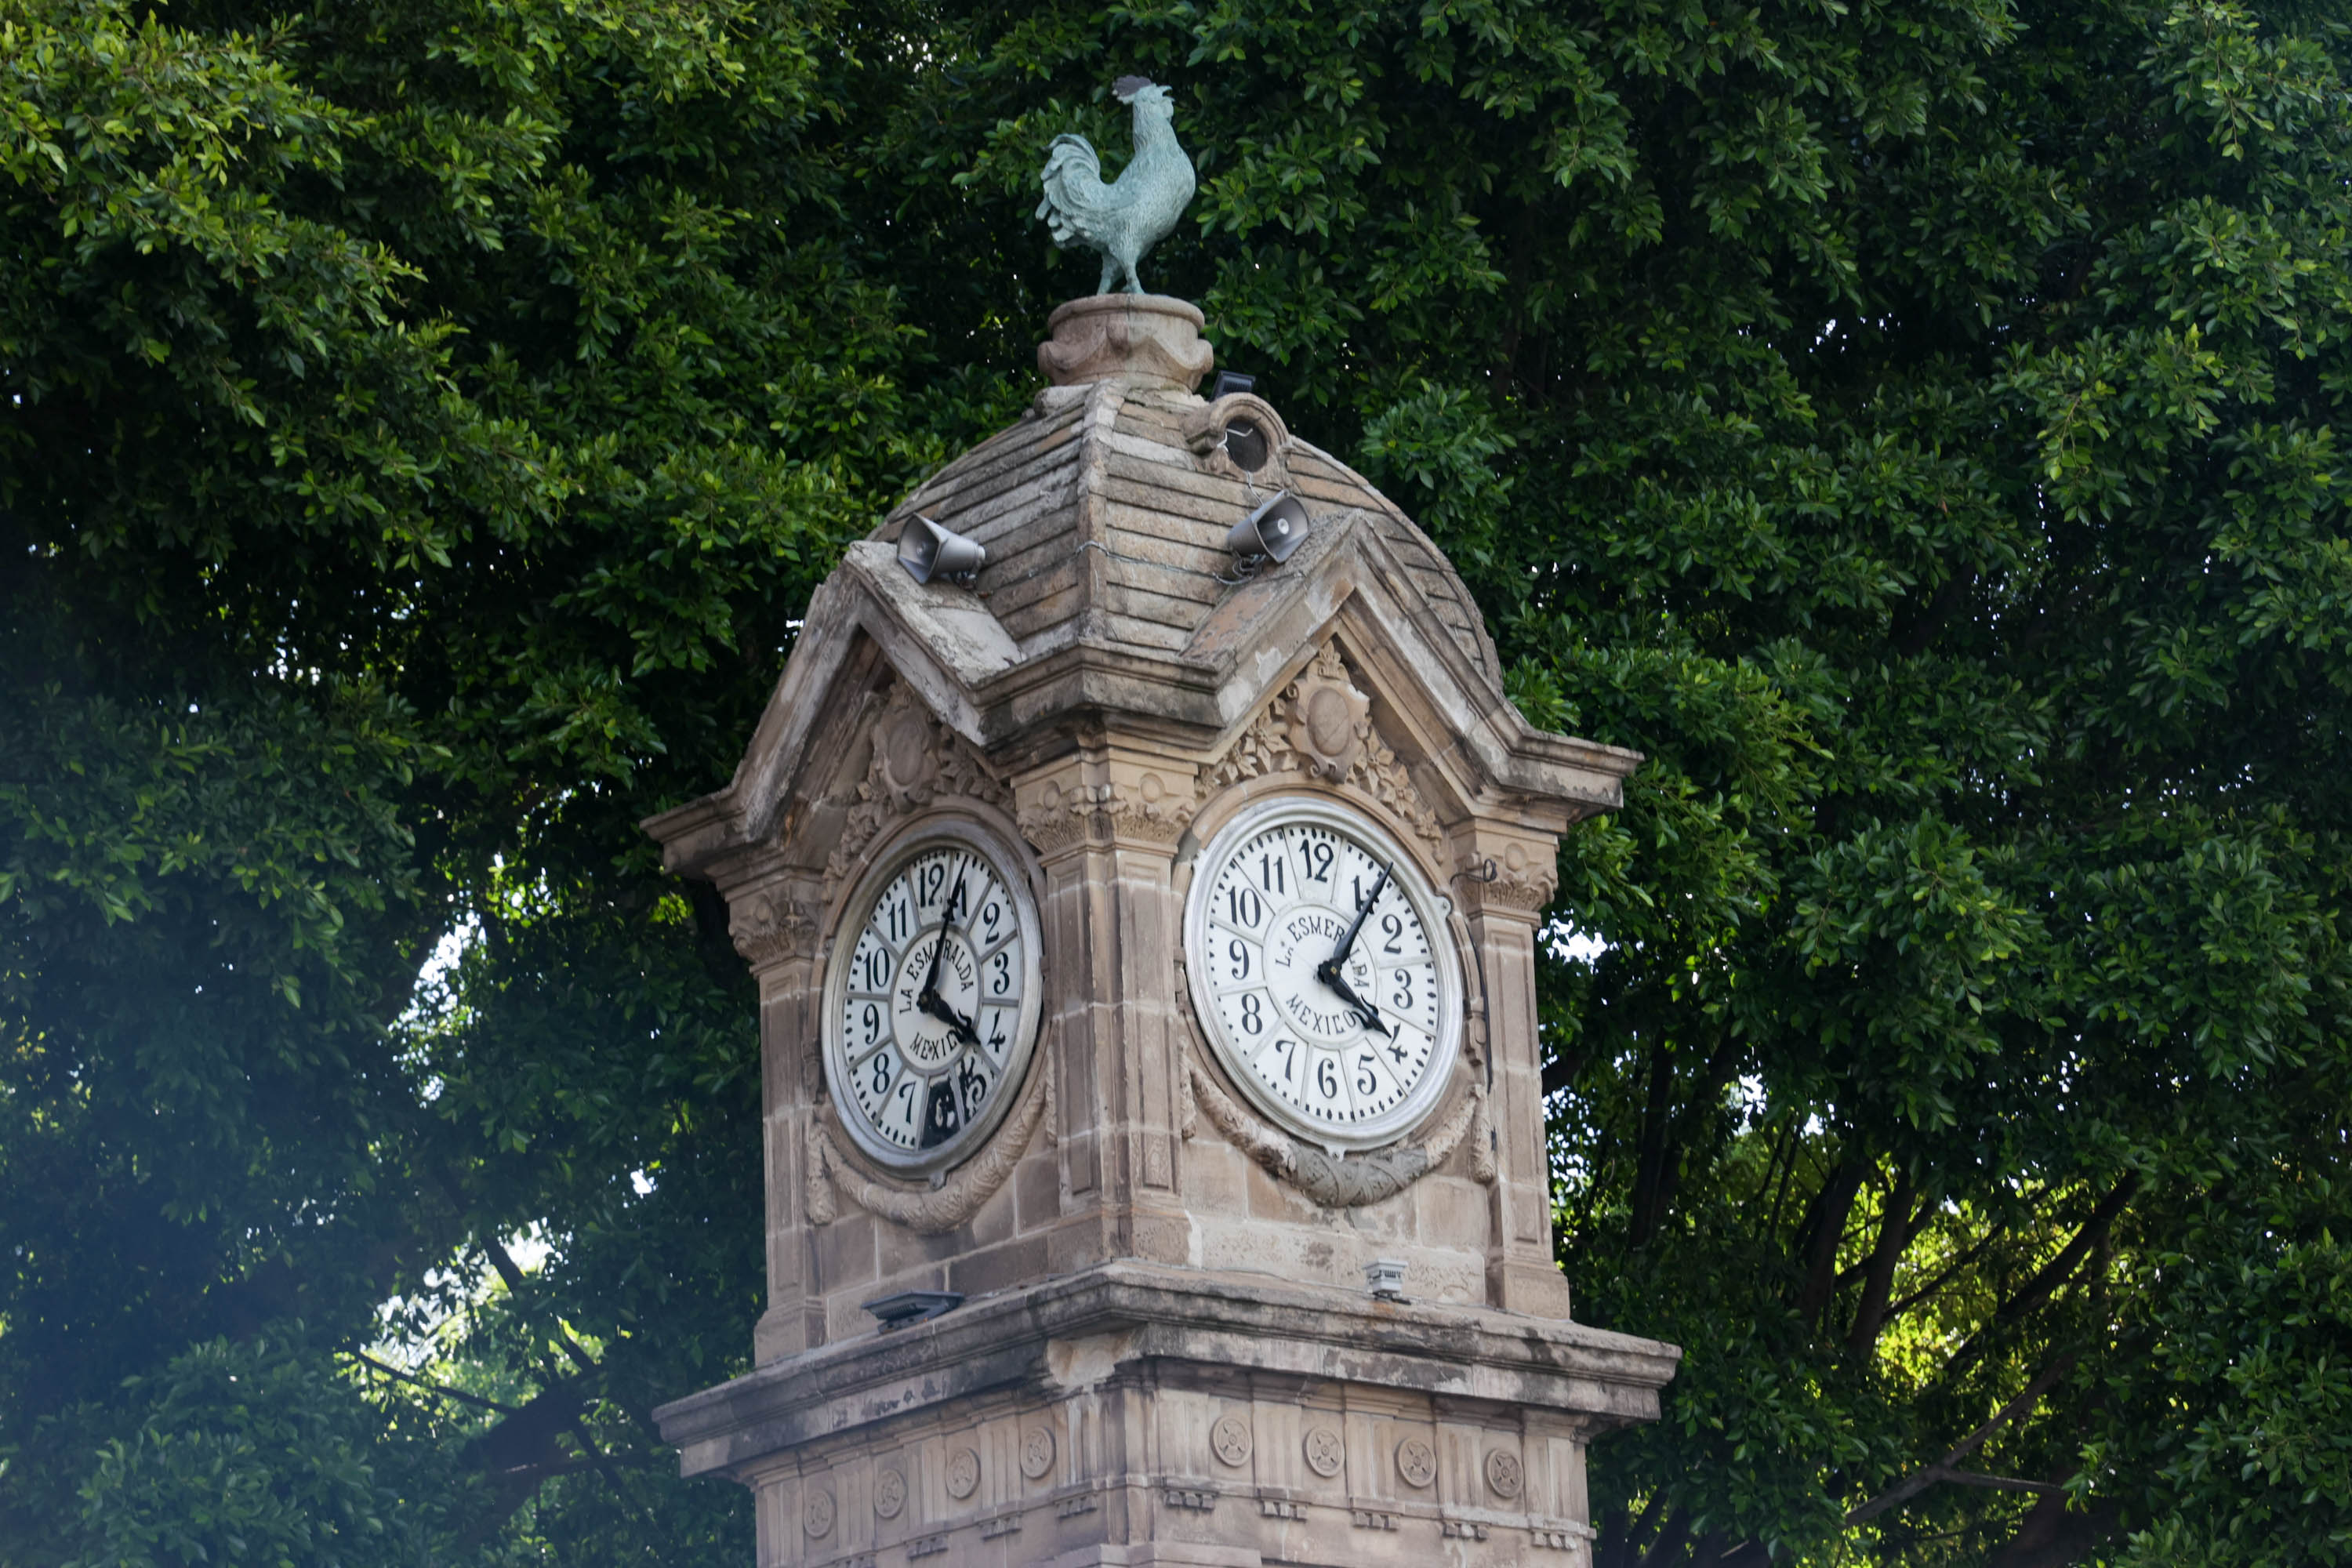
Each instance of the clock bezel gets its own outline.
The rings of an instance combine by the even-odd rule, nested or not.
[[[1033,1063],[1043,1011],[1042,928],[1026,861],[1002,834],[977,821],[961,816],[939,816],[908,825],[879,846],[833,915],[825,958],[821,1037],[824,1086],[836,1121],[859,1152],[893,1176],[921,1177],[949,1170],[980,1152],[1020,1098]],[[847,1069],[842,1015],[849,979],[849,963],[864,917],[850,924],[851,914],[869,910],[881,891],[908,863],[942,847],[961,847],[988,858],[1009,892],[1024,952],[1023,995],[1005,1071],[982,1115],[933,1150],[906,1151],[890,1142],[869,1124],[863,1108],[840,1088]]]
[[[1247,804],[1219,827],[1193,859],[1184,913],[1184,956],[1187,989],[1198,1033],[1211,1047],[1223,1074],[1261,1114],[1301,1139],[1334,1153],[1366,1152],[1393,1144],[1433,1115],[1450,1089],[1462,1050],[1465,991],[1460,943],[1453,928],[1453,902],[1437,890],[1422,862],[1369,814],[1343,801],[1326,796],[1289,794]],[[1210,889],[1217,868],[1240,843],[1280,822],[1317,823],[1360,839],[1388,858],[1392,877],[1428,934],[1439,993],[1438,1030],[1428,1069],[1398,1105],[1371,1121],[1342,1127],[1318,1121],[1290,1106],[1261,1083],[1228,1040],[1206,971]]]

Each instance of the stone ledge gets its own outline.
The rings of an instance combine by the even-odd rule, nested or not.
[[[656,1410],[665,1440],[679,1447],[684,1475],[732,1470],[785,1448],[994,1389],[1065,1393],[1130,1375],[1146,1362],[1184,1363],[1546,1409],[1579,1418],[1593,1431],[1657,1417],[1659,1391],[1674,1375],[1680,1350],[1650,1340],[1488,1309],[1376,1302],[1358,1292],[1294,1284],[1274,1278],[1117,1261],[981,1300],[916,1328],[826,1344]]]

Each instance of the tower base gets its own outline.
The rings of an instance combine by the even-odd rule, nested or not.
[[[983,1299],[910,1328],[827,1344],[661,1408],[656,1416],[688,1475],[724,1474],[755,1489],[761,1568],[966,1567],[1261,1568],[1590,1563],[1584,1447],[1599,1431],[1654,1418],[1680,1352],[1648,1340],[1491,1310],[1394,1302],[1265,1277],[1118,1261]]]

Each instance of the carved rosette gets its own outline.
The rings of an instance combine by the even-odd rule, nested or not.
[[[970,746],[936,718],[905,682],[894,681],[872,726],[873,750],[865,778],[856,785],[837,846],[826,863],[824,877],[831,889],[856,874],[865,854],[886,826],[946,798],[979,801],[1010,812],[1012,793],[981,761]]]
[[[1444,830],[1413,783],[1409,772],[1380,735],[1370,716],[1370,700],[1356,688],[1335,640],[1325,645],[1306,668],[1238,738],[1222,760],[1203,776],[1198,797],[1204,802],[1223,788],[1254,778],[1289,772],[1350,786],[1381,804],[1437,855],[1444,844]]]

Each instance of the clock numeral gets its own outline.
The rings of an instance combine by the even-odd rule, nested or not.
[[[1233,923],[1254,931],[1264,919],[1264,903],[1255,890],[1245,886],[1236,885],[1227,889],[1229,915]]]
[[[1001,997],[1008,994],[1012,986],[1012,956],[1009,952],[998,952],[992,962],[991,994]]]
[[[1413,970],[1402,968],[1391,972],[1396,987],[1392,999],[1394,1005],[1402,1009],[1410,1009],[1415,1005],[1412,985]]]
[[[1261,868],[1260,885],[1270,897],[1286,892],[1286,861],[1277,854],[1270,852],[1261,855]]]
[[[885,1016],[878,1003],[867,1002],[862,1007],[858,1023],[863,1031],[862,1045],[872,1047],[881,1037]]]
[[[1388,940],[1381,950],[1388,955],[1401,955],[1402,951],[1401,944],[1404,932],[1404,928],[1401,918],[1397,914],[1390,913],[1381,918],[1381,929]]]
[[[1318,1093],[1324,1100],[1335,1100],[1339,1097],[1340,1084],[1334,1065],[1334,1058],[1328,1054],[1317,1053],[1313,1081]]]
[[[887,1095],[898,1064],[892,1052],[885,1050],[876,1054],[867,1065],[870,1071],[869,1089],[871,1094],[878,1100]]]
[[[1328,842],[1310,840],[1303,846],[1303,858],[1306,867],[1306,879],[1318,882],[1328,884],[1335,856],[1334,847]],[[1357,900],[1360,906],[1360,892]]]
[[[891,898],[883,914],[887,931],[887,940],[894,945],[903,942],[911,932],[912,925],[911,912],[907,903],[900,898]]]
[[[1358,1095],[1370,1097],[1377,1093],[1379,1085],[1375,1071],[1377,1058],[1372,1052],[1367,1051],[1359,1056],[1355,1087]]]
[[[1229,943],[1229,952],[1231,963],[1231,978],[1237,981],[1248,980],[1252,968],[1252,959],[1248,943],[1241,937],[1234,937]]]
[[[1242,1027],[1247,1033],[1255,1036],[1264,1031],[1261,999],[1257,993],[1247,993],[1241,998]]]

